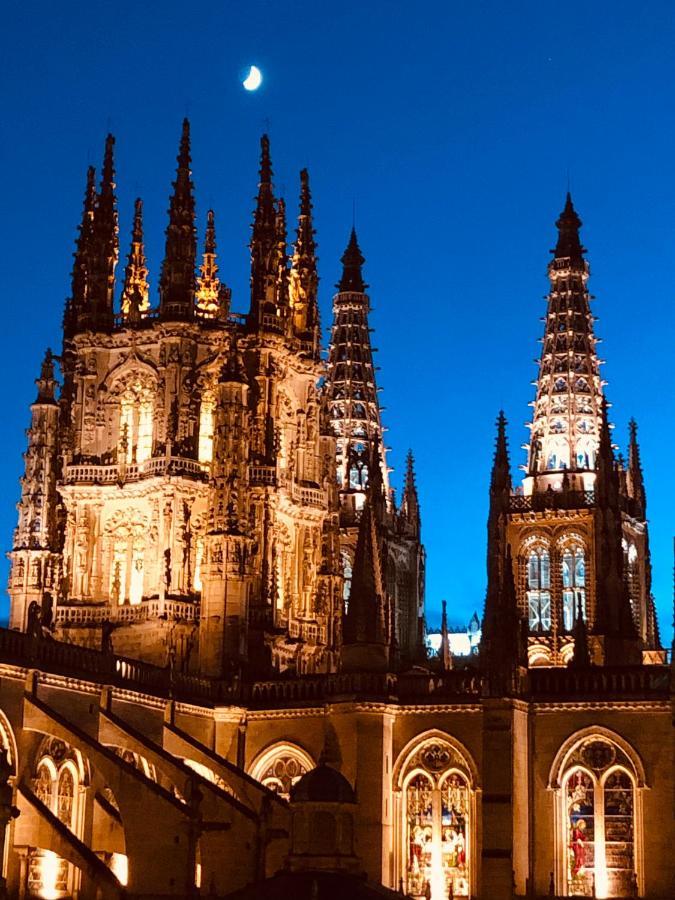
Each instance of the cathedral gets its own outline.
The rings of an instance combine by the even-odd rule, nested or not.
[[[662,649],[652,594],[647,504],[635,421],[631,421],[625,458],[614,444],[597,349],[580,219],[569,195],[558,220],[523,484],[513,485],[505,417],[498,414],[487,523],[487,588],[477,653],[452,654],[445,606],[438,650],[428,650],[424,603],[425,559],[413,456],[409,452],[401,497],[391,488],[373,355],[364,257],[353,228],[341,261],[327,354],[322,347],[315,234],[308,172],[301,170],[296,224],[288,241],[286,202],[275,193],[269,139],[263,135],[250,244],[250,295],[247,312],[236,312],[218,266],[215,213],[209,211],[198,243],[189,125],[184,120],[170,198],[164,257],[154,293],[145,254],[142,199],[136,199],[124,271],[120,271],[113,136],[107,137],[100,173],[89,167],[59,354],[46,350],[36,383],[11,551],[9,627],[0,631],[0,896],[56,898],[420,898],[671,897],[674,884],[673,675],[668,651]]]

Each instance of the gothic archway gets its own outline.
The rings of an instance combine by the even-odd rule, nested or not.
[[[640,759],[632,747],[620,737],[606,728],[586,728],[569,738],[557,754],[551,771],[549,787],[555,792],[555,843],[556,891],[557,895],[607,898],[643,895],[643,850],[642,792],[644,787],[644,772]]]
[[[458,742],[442,732],[432,731],[414,738],[401,753],[394,769],[396,877],[409,897],[420,898],[431,896],[432,900],[444,900],[448,897],[470,897],[476,890],[476,810],[477,770],[466,749]]]

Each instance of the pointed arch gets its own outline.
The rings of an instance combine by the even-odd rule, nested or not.
[[[644,765],[640,756],[630,743],[619,734],[603,726],[595,725],[573,732],[563,743],[556,754],[549,771],[548,789],[559,789],[561,785],[561,776],[569,762],[571,756],[574,750],[585,741],[593,737],[603,738],[618,747],[632,763],[637,780],[637,787],[649,787],[646,777]]]

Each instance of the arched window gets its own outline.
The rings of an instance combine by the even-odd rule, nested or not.
[[[288,743],[281,743],[272,746],[260,754],[251,766],[250,774],[268,788],[286,799],[290,796],[291,787],[308,771],[315,768],[315,762],[301,747]]]
[[[548,548],[542,546],[531,549],[527,558],[527,586],[528,620],[530,631],[549,631],[551,627],[550,556]]]
[[[599,736],[592,736],[580,742],[568,755],[561,783],[562,819],[563,832],[560,836],[560,856],[562,863],[562,893],[567,896],[596,896],[600,898],[638,896],[638,867],[636,849],[636,774],[632,761],[624,751],[609,739]]]
[[[215,399],[211,393],[204,393],[202,397],[200,405],[199,426],[198,458],[200,462],[205,464],[211,462],[213,458]]]
[[[80,800],[80,786],[82,771],[82,760],[78,753],[58,738],[46,737],[38,753],[38,760],[33,781],[33,790],[37,797],[62,824],[79,838],[81,832],[83,809]],[[27,874],[27,895],[47,898],[55,898],[72,895],[78,888],[79,870],[49,849],[36,849],[29,854]]]
[[[549,442],[546,466],[547,470],[557,470],[569,468],[569,445],[567,439],[561,437],[557,437]]]
[[[562,581],[563,585],[562,602],[563,628],[568,631],[572,630],[579,606],[581,606],[582,617],[586,620],[585,569],[585,556],[583,547],[578,545],[564,549],[562,557]]]
[[[124,388],[120,395],[118,459],[123,460],[128,464],[141,463],[152,457],[153,429],[153,395],[150,386],[141,377],[131,380]]]
[[[401,769],[401,806],[400,847],[401,875],[404,891],[413,898],[471,897],[471,863],[473,823],[473,800],[470,771],[465,761],[453,745],[440,737],[426,740],[408,756]]]

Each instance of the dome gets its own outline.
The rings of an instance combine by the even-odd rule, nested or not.
[[[346,778],[340,772],[322,763],[317,767],[303,775],[292,788],[290,798],[292,802],[306,802],[355,803],[356,799],[354,790]]]

